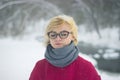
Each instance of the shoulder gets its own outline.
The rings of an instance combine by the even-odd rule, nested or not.
[[[84,58],[85,57],[78,56],[78,58],[76,60],[75,64],[77,65],[77,69],[79,69],[86,72],[87,71],[97,71],[95,69],[95,65],[92,64],[90,60],[89,62],[89,60]]]
[[[91,63],[95,66],[97,66],[97,61],[91,57],[85,54],[81,53],[79,53],[80,59],[85,62],[89,63],[90,62]]]
[[[46,60],[44,59],[37,61],[34,67],[33,71],[38,72],[36,71],[40,71],[44,69],[46,64]]]
[[[100,77],[94,65],[88,60],[80,56],[79,55],[77,59],[76,60],[76,64],[75,62],[76,66],[76,70],[78,75],[79,75],[82,74],[80,75],[87,77],[85,78],[90,78],[90,80],[100,80]]]
[[[46,59],[41,59],[43,60],[40,60],[36,62],[36,66],[44,66],[42,65],[46,64]]]
[[[78,66],[82,66],[81,65],[85,67],[86,66],[91,65],[91,62],[80,56],[79,55],[77,59],[76,60],[76,64],[77,62]]]

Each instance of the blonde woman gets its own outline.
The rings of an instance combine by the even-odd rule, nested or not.
[[[79,50],[77,46],[78,42],[77,35],[78,37],[78,33],[76,24],[73,18],[69,16],[65,15],[60,15],[52,18],[47,26],[45,36],[46,40],[45,42],[46,46],[45,59],[39,60],[36,64],[32,72],[31,73],[29,80],[101,80],[101,79],[94,67],[91,63],[80,56],[77,54],[79,54]]]

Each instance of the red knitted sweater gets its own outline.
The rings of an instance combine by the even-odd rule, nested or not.
[[[79,56],[76,60],[69,65],[65,67],[61,68],[60,67],[56,67],[52,65],[45,59],[38,61],[35,66],[32,72],[31,73],[29,80],[101,80],[101,79],[96,70],[92,64],[86,60],[80,57]]]

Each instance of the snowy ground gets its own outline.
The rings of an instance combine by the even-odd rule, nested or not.
[[[37,42],[29,41],[20,41],[12,40],[6,39],[8,40],[0,40],[0,80],[28,80],[29,75],[31,71],[34,66],[35,62],[40,59],[43,58],[44,48],[40,46],[42,45],[36,41]]]
[[[40,59],[44,58],[44,51],[45,49],[41,43],[35,40],[20,40],[4,39],[0,39],[0,80],[28,80],[30,74],[37,60],[38,61]],[[98,70],[102,78],[102,80],[116,80],[117,77],[117,80],[120,80],[120,74],[114,73],[105,72],[105,71]]]

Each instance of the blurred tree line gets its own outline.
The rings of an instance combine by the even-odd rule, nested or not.
[[[34,22],[42,19],[46,19],[46,20],[51,17],[60,14],[66,14],[70,15],[74,17],[78,25],[85,24],[87,27],[88,31],[95,30],[100,38],[102,38],[100,31],[102,29],[107,28],[111,28],[115,27],[119,29],[119,33],[118,31],[119,37],[119,41],[120,39],[120,4],[120,0],[0,0],[0,36],[16,36],[21,35],[25,33],[28,27],[27,25],[30,24],[34,23]]]
[[[0,3],[0,37],[4,37],[11,36],[13,37],[22,36],[32,31],[28,31],[29,29],[34,31],[35,26],[31,26],[29,25],[34,25],[34,23],[41,20],[42,19],[48,19],[48,18],[58,14],[60,13],[56,6],[52,5],[52,4],[41,0],[39,1],[35,0],[31,1],[27,0],[1,0]],[[43,26],[39,26],[37,27],[41,27]],[[51,8],[53,9],[50,9]]]

